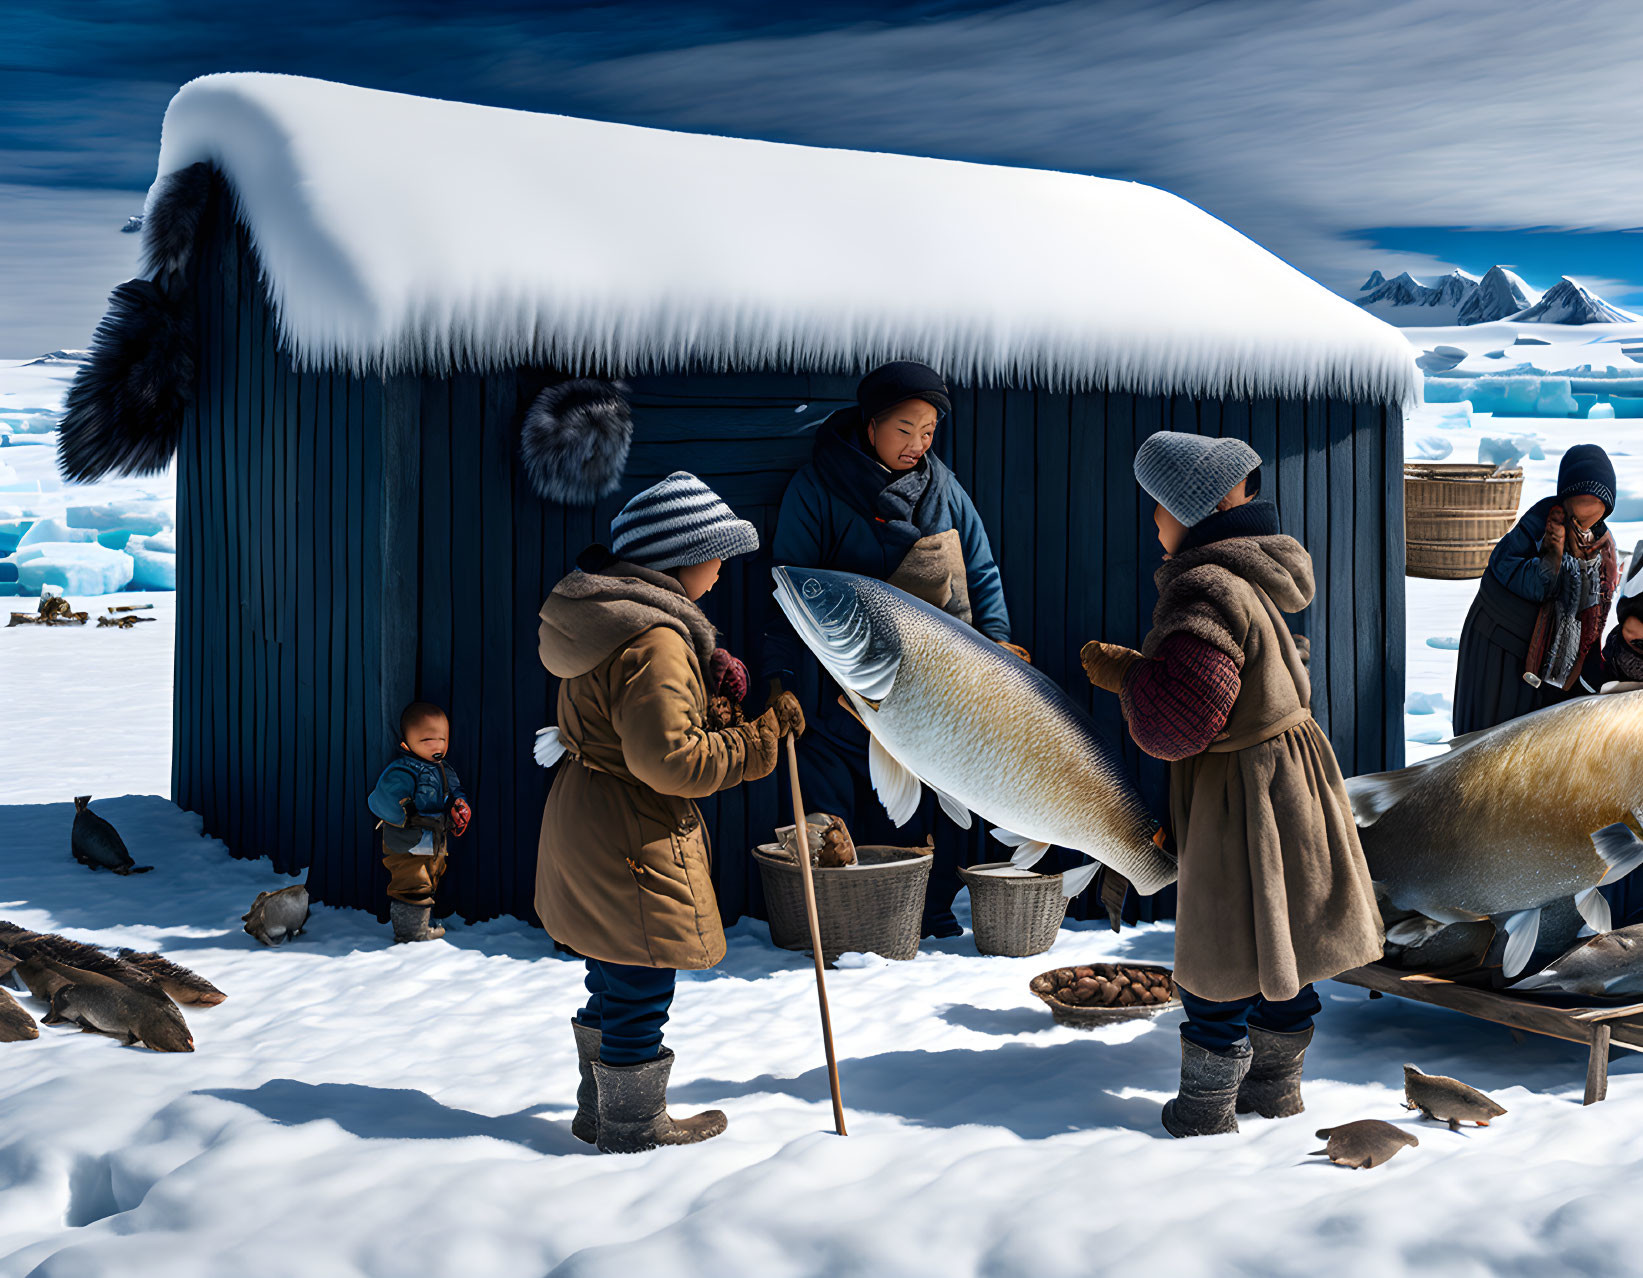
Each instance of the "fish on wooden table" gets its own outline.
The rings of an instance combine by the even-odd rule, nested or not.
[[[76,860],[94,870],[107,868],[120,876],[148,872],[154,867],[136,865],[119,834],[110,823],[89,809],[90,796],[79,796],[74,799],[76,813],[71,830],[71,851]]]
[[[1125,876],[1142,896],[1176,881],[1176,861],[1153,840],[1158,827],[1095,722],[1051,678],[948,614],[882,581],[845,572],[778,566],[773,569],[776,601],[802,641],[841,687],[869,734],[869,770],[875,789],[894,823],[905,824],[917,810],[923,786],[932,790],[950,819],[968,829],[973,811],[994,826],[994,838],[1016,849],[1012,861],[1030,867],[1052,845],[1073,849],[1093,859],[1062,876],[1065,895],[1080,893],[1103,863]]]
[[[1643,923],[1598,934],[1579,943],[1541,970],[1516,983],[1512,990],[1597,998],[1643,995]]]
[[[1412,945],[1447,924],[1493,919],[1507,934],[1500,965],[1508,978],[1524,970],[1536,946],[1543,906],[1570,899],[1588,924],[1600,932],[1610,928],[1609,907],[1597,889],[1643,865],[1643,842],[1624,821],[1643,809],[1643,691],[1577,698],[1454,740],[1448,752],[1399,771],[1351,778],[1347,783],[1364,852],[1377,892],[1394,909],[1419,915],[1388,928],[1389,943]]]
[[[259,893],[249,911],[242,917],[245,931],[266,946],[277,945],[299,934],[303,929],[309,914],[309,895],[305,885],[300,884],[277,890]]]

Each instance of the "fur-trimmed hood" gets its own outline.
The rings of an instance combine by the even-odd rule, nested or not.
[[[1284,614],[1296,614],[1313,601],[1315,585],[1311,556],[1299,542],[1286,534],[1227,539],[1196,548],[1164,563],[1154,578],[1161,597],[1185,589],[1201,588],[1223,572],[1239,577],[1262,589]]]
[[[570,679],[589,672],[620,648],[647,630],[660,626],[675,630],[692,648],[704,672],[709,666],[716,640],[716,630],[696,604],[687,598],[680,583],[668,574],[612,558],[603,548],[595,548],[581,558],[586,567],[572,571],[556,585],[540,610],[539,651],[544,664],[553,676]]]

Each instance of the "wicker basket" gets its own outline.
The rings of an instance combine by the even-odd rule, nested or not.
[[[846,952],[872,952],[891,959],[910,960],[917,956],[925,895],[932,862],[929,847],[907,848],[859,846],[856,866],[812,869],[824,960],[829,963]],[[810,941],[802,878],[798,863],[776,843],[757,846],[753,854],[761,873],[773,943],[784,949],[809,951]]]
[[[1524,474],[1520,468],[1498,474],[1487,464],[1413,463],[1405,465],[1406,537],[1406,571],[1409,576],[1434,579],[1473,579],[1483,576],[1492,548],[1515,524]]]
[[[1062,875],[1017,871],[1008,861],[959,868],[959,873],[970,892],[972,921],[976,947],[981,954],[1020,957],[1042,953],[1054,943],[1065,915],[1068,902],[1062,893]]]
[[[1054,972],[1060,969],[1052,969],[1033,978],[1029,986],[1032,992],[1048,1006],[1056,1023],[1079,1029],[1088,1029],[1124,1021],[1149,1018],[1181,1006],[1180,998],[1174,997],[1163,1003],[1124,1007],[1112,1006],[1088,1007],[1064,1003],[1054,997]],[[1110,974],[1119,967],[1169,973],[1174,991],[1172,969],[1166,965],[1140,962],[1067,964],[1061,966],[1090,966],[1099,974]]]

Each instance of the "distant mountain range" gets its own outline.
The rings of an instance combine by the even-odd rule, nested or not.
[[[1566,276],[1543,295],[1511,271],[1496,264],[1480,278],[1456,269],[1429,286],[1405,272],[1388,280],[1379,270],[1372,272],[1361,288],[1357,304],[1390,323],[1408,327],[1470,325],[1502,320],[1567,324],[1634,322],[1639,318],[1610,304]]]

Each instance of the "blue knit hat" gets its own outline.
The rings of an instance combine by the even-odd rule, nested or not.
[[[612,520],[612,551],[617,558],[658,571],[751,553],[759,548],[758,533],[752,524],[737,517],[727,504],[697,476],[685,471],[678,471],[634,496]]]
[[[1262,457],[1246,442],[1233,438],[1212,438],[1181,432],[1162,431],[1149,436],[1138,450],[1134,464],[1135,477],[1142,488],[1185,526],[1193,527],[1214,512],[1219,502],[1237,485],[1261,465]]]

